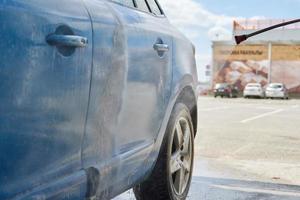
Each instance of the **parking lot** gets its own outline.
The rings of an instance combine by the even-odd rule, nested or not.
[[[201,199],[206,200],[263,200],[267,199],[276,200],[293,200],[300,199],[300,100],[287,100],[239,99],[226,99],[206,97],[199,98],[199,128],[197,137],[195,143],[195,164],[193,181],[189,196],[189,200],[197,200]],[[130,191],[114,199],[117,200],[135,200],[134,195]]]

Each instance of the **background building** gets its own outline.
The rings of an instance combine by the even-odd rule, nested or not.
[[[300,24],[298,23],[271,31],[252,38],[242,44],[237,46],[231,41],[217,41],[213,42],[213,85],[216,83],[226,82],[238,86],[242,91],[246,84],[251,82],[260,83],[265,86],[267,84],[273,82],[285,83],[291,93],[300,93]],[[279,23],[286,21],[284,20],[245,20],[243,21],[234,21],[233,26],[233,35],[236,35],[248,33]]]

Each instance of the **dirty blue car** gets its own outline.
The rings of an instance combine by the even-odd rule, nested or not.
[[[194,139],[197,127],[197,99],[195,91],[197,80],[195,61],[195,50],[192,44],[168,22],[161,7],[156,0],[25,0],[0,0],[0,52],[0,200],[33,200],[60,199],[64,200],[101,199],[110,199],[133,187],[137,200],[186,200],[192,176]]]

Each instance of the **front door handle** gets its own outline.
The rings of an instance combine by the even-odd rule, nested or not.
[[[63,47],[68,47],[81,48],[86,47],[88,43],[88,39],[84,37],[73,35],[64,35],[52,34],[48,36],[47,36],[46,40],[48,44],[52,46]]]
[[[167,44],[163,44],[158,43],[154,44],[153,48],[155,48],[153,49],[159,52],[168,52],[169,50],[169,46]]]

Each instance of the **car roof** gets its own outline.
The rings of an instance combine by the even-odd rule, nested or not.
[[[271,83],[268,85],[281,85],[281,86],[285,84],[281,83]]]
[[[231,84],[225,83],[218,83],[214,86],[216,87],[220,87],[229,86]]]
[[[247,86],[261,86],[261,84],[259,83],[248,83]]]

